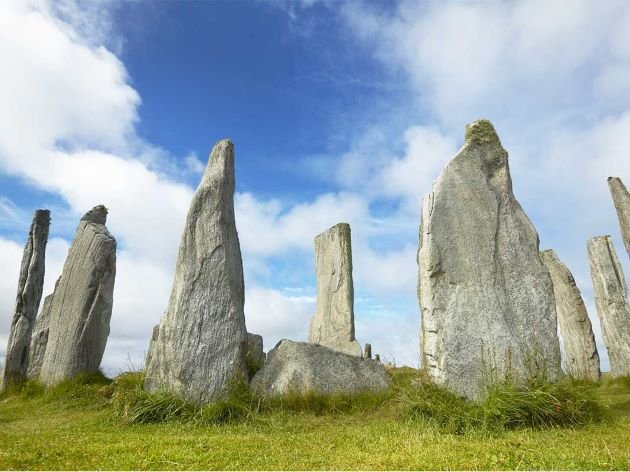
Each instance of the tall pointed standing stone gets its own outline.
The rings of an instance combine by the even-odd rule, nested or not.
[[[539,255],[539,240],[535,229],[513,194],[507,155],[490,121],[480,120],[467,125],[464,146],[446,167],[423,202],[418,258],[419,268],[419,299],[422,310],[422,346],[423,364],[435,381],[457,393],[472,398],[480,398],[484,392],[484,383],[501,380],[509,373],[518,383],[532,376],[545,376],[553,381],[560,373],[560,352],[557,334],[555,306],[551,279]]]
[[[355,338],[354,315],[354,297],[352,273],[352,255],[350,226],[346,223],[340,223],[315,237],[315,247],[317,288],[316,311],[311,321],[309,333],[309,342],[321,345],[337,351],[356,356],[363,356],[360,345]]]
[[[116,241],[106,227],[107,209],[100,204],[85,214],[81,220],[64,265],[62,273],[48,306],[49,328],[47,342],[39,376],[40,381],[47,385],[53,385],[82,373],[95,373],[100,365],[109,333],[113,302],[113,295],[116,267]]]
[[[603,338],[607,348],[612,374],[616,377],[630,375],[630,306],[627,295],[627,287],[622,268],[612,243],[610,236],[602,236],[589,239],[587,245],[592,280],[596,305],[602,331]]]
[[[630,256],[630,194],[619,177],[608,177],[608,183],[609,187],[617,213],[623,240],[629,256]]]
[[[5,363],[0,384],[0,388],[4,388],[12,383],[18,383],[25,379],[28,365],[28,353],[32,332],[42,295],[45,271],[45,252],[48,238],[50,222],[50,210],[37,210],[34,215],[23,254],[18,284],[17,297],[5,358]]]
[[[161,320],[157,340],[153,341],[146,372],[145,390],[156,391],[163,388],[191,402],[200,403],[212,402],[225,394],[233,381],[247,380],[246,358],[247,348],[247,334],[244,315],[244,283],[240,248],[235,223],[233,197],[235,185],[234,174],[234,147],[230,140],[222,140],[214,146],[200,184],[192,200],[178,254],[175,278],[168,306]]]
[[[541,257],[552,278],[558,323],[563,342],[567,371],[573,378],[597,381],[601,378],[599,357],[591,324],[582,296],[573,276],[566,265],[559,259],[553,250],[541,251]]]

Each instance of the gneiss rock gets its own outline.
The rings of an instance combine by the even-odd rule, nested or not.
[[[39,377],[40,381],[47,385],[52,385],[73,377],[81,373],[95,373],[99,368],[109,335],[113,301],[113,295],[116,267],[116,241],[105,226],[107,209],[100,204],[85,214],[80,223],[66,259],[61,277],[50,301],[48,339]]]
[[[419,267],[419,299],[422,309],[422,347],[423,365],[437,383],[463,396],[477,399],[483,395],[485,384],[503,380],[508,373],[518,383],[532,376],[543,376],[553,381],[560,373],[560,355],[553,290],[550,276],[539,255],[539,240],[535,229],[513,194],[507,155],[490,121],[480,120],[467,125],[464,146],[446,167],[423,202],[418,259]]]
[[[623,240],[628,253],[630,256],[630,194],[619,177],[609,177],[608,182],[609,188],[611,193],[618,217]]]
[[[541,251],[541,257],[551,276],[553,284],[558,322],[563,342],[566,364],[568,372],[574,378],[597,381],[601,378],[599,357],[592,328],[584,302],[573,276],[566,265],[561,262],[553,250]]]
[[[630,375],[630,307],[627,296],[627,287],[621,265],[613,246],[610,236],[601,236],[589,239],[587,245],[592,280],[596,305],[603,336],[608,352],[612,374],[616,377]]]
[[[268,353],[266,365],[254,376],[251,385],[254,390],[266,396],[282,395],[291,392],[304,394],[309,392],[323,394],[346,393],[352,394],[367,391],[378,392],[389,388],[390,377],[382,365],[376,361],[342,353],[319,345],[282,340]]]
[[[23,253],[19,277],[16,302],[7,347],[3,372],[0,382],[0,389],[12,383],[18,383],[26,378],[28,363],[28,354],[32,331],[42,295],[45,271],[45,252],[48,238],[50,222],[50,210],[37,210],[34,215],[25,247]]]
[[[255,334],[247,333],[248,346],[247,357],[247,361],[250,369],[259,370],[264,365],[266,358],[266,354],[264,353],[263,340],[262,336]]]
[[[315,245],[317,289],[316,311],[311,321],[309,333],[309,342],[352,355],[361,356],[361,347],[355,338],[354,315],[353,303],[354,299],[352,272],[352,258],[350,226],[346,223],[340,223],[315,237]]]
[[[371,359],[372,357],[371,343],[366,343],[364,349],[364,355],[363,357],[367,359]]]
[[[247,341],[244,313],[244,284],[240,248],[235,224],[233,198],[234,190],[234,150],[232,142],[225,140],[216,144],[212,151],[201,182],[193,197],[179,249],[174,283],[167,309],[161,320],[158,339],[153,342],[146,371],[145,389],[151,392],[164,389],[188,401],[199,403],[213,402],[226,394],[232,382],[247,381],[246,359]]]
[[[28,368],[27,373],[27,378],[31,379],[38,378],[40,373],[48,341],[50,318],[50,309],[52,300],[54,295],[54,290],[53,293],[45,297],[42,308],[35,322],[30,343]],[[60,278],[56,280],[55,289],[57,288]]]
[[[145,361],[145,368],[150,364],[151,358],[151,353],[153,349],[153,346],[158,339],[159,335],[159,324],[153,327],[151,340],[149,346]]]

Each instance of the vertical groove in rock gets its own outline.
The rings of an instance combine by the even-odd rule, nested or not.
[[[627,295],[627,288],[620,263],[609,235],[589,239],[587,246],[592,280],[596,305],[602,331],[603,338],[607,348],[612,374],[617,377],[630,375],[630,306]]]
[[[355,340],[354,313],[354,297],[352,273],[352,255],[350,226],[346,223],[340,223],[315,237],[315,259],[317,292],[316,311],[311,320],[309,332],[309,342],[321,345],[337,351],[356,356],[362,356],[360,344]]]
[[[244,284],[241,255],[234,215],[234,147],[230,140],[222,140],[214,146],[200,184],[192,199],[179,249],[174,281],[167,309],[160,322],[157,339],[153,339],[147,358],[145,389],[152,391],[165,389],[186,400],[200,404],[214,401],[226,394],[232,382],[248,380],[246,367],[247,337],[244,314]]]
[[[553,250],[541,251],[541,257],[552,278],[558,323],[563,342],[567,371],[573,378],[597,381],[601,378],[599,358],[591,323],[580,291],[573,276],[566,265],[559,259]]]
[[[25,380],[27,371],[31,336],[42,296],[45,272],[45,253],[48,239],[50,222],[50,210],[37,210],[34,215],[25,247],[23,253],[18,283],[16,302],[5,357],[5,362],[0,385],[1,389],[12,383],[18,383]]]
[[[502,379],[509,374],[519,383],[533,376],[555,379],[560,373],[560,355],[553,290],[550,276],[539,255],[539,240],[535,229],[513,194],[507,155],[490,121],[480,120],[467,125],[464,146],[445,168],[433,186],[432,192],[424,198],[420,229],[418,294],[422,313],[421,344],[423,364],[435,381],[457,393],[472,398],[478,398],[483,395],[485,385]]]

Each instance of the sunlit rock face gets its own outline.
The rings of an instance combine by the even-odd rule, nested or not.
[[[539,239],[536,231],[513,194],[507,154],[489,120],[479,120],[467,125],[464,145],[443,171],[423,201],[418,258],[419,267],[418,294],[422,312],[421,349],[424,367],[437,383],[463,396],[477,398],[483,396],[485,385],[509,376],[519,383],[532,376],[543,376],[553,381],[560,373],[560,353],[552,281],[539,255]]]
[[[602,331],[603,338],[607,348],[612,375],[616,377],[630,375],[630,306],[627,295],[627,287],[622,268],[611,240],[610,236],[602,236],[589,239],[587,246],[590,267],[596,305]]]
[[[42,296],[45,272],[45,253],[48,239],[50,222],[50,210],[37,210],[34,215],[25,247],[23,253],[19,276],[15,308],[12,319],[2,375],[0,379],[0,389],[12,383],[18,383],[26,379],[29,355],[29,348],[34,325]]]
[[[82,373],[95,373],[100,366],[110,330],[110,322],[113,304],[113,294],[116,269],[116,241],[105,225],[107,217],[107,209],[99,204],[83,216],[65,262],[63,270],[50,302],[47,315],[49,319],[48,336],[39,377],[42,383],[52,385]]]
[[[315,237],[315,258],[317,285],[316,311],[311,321],[309,333],[309,342],[327,347],[334,350],[348,354],[358,356],[362,355],[360,344],[355,340],[354,309],[354,295],[352,271],[351,227],[346,223],[340,223]]]
[[[201,404],[214,401],[226,394],[232,382],[247,381],[246,357],[247,349],[247,336],[244,314],[244,283],[241,255],[234,214],[234,146],[230,140],[222,140],[214,146],[200,184],[193,196],[180,245],[172,290],[167,309],[152,340],[146,370],[145,388],[149,391],[165,389],[185,400]]]
[[[552,249],[541,252],[541,257],[552,278],[558,323],[563,343],[567,373],[573,378],[597,381],[601,378],[600,367],[600,362],[591,323],[580,291],[570,270],[558,257]]]

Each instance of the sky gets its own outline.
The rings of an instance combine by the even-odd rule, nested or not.
[[[61,270],[80,217],[98,203],[109,207],[108,227],[118,240],[117,271],[111,331],[102,366],[109,375],[142,366],[153,326],[158,323],[169,298],[178,246],[188,206],[215,141],[232,138],[236,155],[236,222],[242,251],[246,286],[245,316],[248,330],[263,335],[267,351],[282,339],[307,340],[308,324],[315,309],[314,236],[341,221],[352,226],[356,337],[389,362],[418,366],[420,314],[416,292],[418,230],[421,198],[463,143],[465,124],[479,118],[490,118],[509,154],[514,193],[540,234],[541,249],[553,248],[573,273],[590,312],[604,371],[609,366],[593,299],[586,249],[587,238],[610,233],[627,274],[630,268],[605,178],[613,174],[630,184],[630,2],[573,0],[492,2],[326,1],[146,2],[51,0],[6,0],[0,3],[0,304],[0,357],[4,354],[15,299],[20,259],[34,209],[49,208],[52,213],[44,293],[49,295]]]

